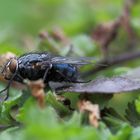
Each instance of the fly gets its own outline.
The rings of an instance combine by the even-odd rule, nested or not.
[[[9,81],[8,84],[5,89],[3,89],[0,93],[6,91],[7,91],[7,95],[5,99],[6,100],[9,96],[9,88],[13,80],[24,84],[24,79],[28,79],[32,81],[40,79],[43,79],[43,82],[46,84],[50,82],[50,81],[57,82],[65,82],[76,83],[80,83],[83,81],[79,81],[78,78],[79,77],[78,68],[79,65],[84,65],[89,63],[90,58],[83,57],[77,58],[69,57],[55,56],[51,54],[46,52],[47,53],[28,53],[21,56],[17,58],[13,58],[8,61],[5,65],[2,71],[3,74],[5,79]]]

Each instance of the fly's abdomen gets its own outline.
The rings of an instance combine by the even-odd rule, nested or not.
[[[52,81],[50,80],[54,81],[59,82],[63,81],[72,82],[76,81],[78,76],[77,69],[75,66],[68,64],[54,64],[52,68],[49,76],[49,80]]]

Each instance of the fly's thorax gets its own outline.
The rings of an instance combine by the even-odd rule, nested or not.
[[[26,63],[19,63],[19,68],[18,66],[20,76],[21,76],[25,79],[26,78],[30,80],[37,80],[43,78],[45,72],[48,67],[46,66],[47,67],[42,67],[42,64],[41,66],[40,62],[27,61]]]

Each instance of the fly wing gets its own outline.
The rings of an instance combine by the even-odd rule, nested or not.
[[[71,64],[82,65],[96,63],[94,62],[98,60],[97,59],[93,57],[58,57],[60,56],[51,58],[51,61],[54,65],[56,63],[57,64],[66,63],[67,64]]]

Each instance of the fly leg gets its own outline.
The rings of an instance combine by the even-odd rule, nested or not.
[[[8,83],[8,84],[5,89],[1,90],[0,93],[5,92],[3,91],[7,91],[6,94],[6,98],[5,96],[4,100],[7,100],[9,96],[9,89],[11,84],[13,80],[16,75],[16,73],[14,73]]]
[[[18,74],[15,72],[9,80],[8,84],[7,84],[6,88],[5,88],[2,90],[0,92],[1,93],[5,91],[6,91],[6,98],[5,96],[4,101],[8,99],[9,97],[9,89],[12,82],[16,75],[16,77],[19,77],[23,82],[23,78],[20,76],[15,74]]]
[[[10,61],[9,61],[5,64],[4,65],[4,66],[1,71],[2,75],[6,69],[6,68],[9,62],[10,64]]]
[[[59,71],[57,71],[59,74],[69,82],[72,83],[87,83],[91,81],[91,80],[84,81],[76,80],[72,80],[68,78],[62,73]]]
[[[65,79],[69,82],[73,82],[71,80],[62,73],[59,71],[56,72],[58,73]]]
[[[8,99],[9,95],[9,91],[10,85],[12,83],[9,82],[7,86],[5,86],[7,87],[0,91],[0,93],[1,93],[5,91],[6,91],[6,97],[4,97],[4,101]]]
[[[43,78],[44,84],[45,82],[47,77],[48,71],[52,68],[52,64],[49,64],[49,66],[46,70],[44,74]]]

